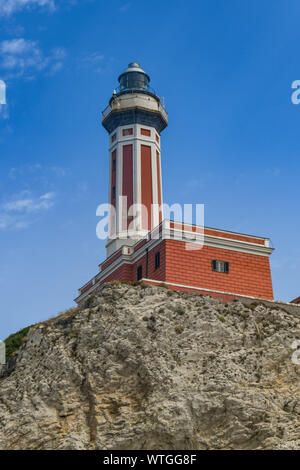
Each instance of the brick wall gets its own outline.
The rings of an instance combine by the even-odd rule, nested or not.
[[[142,265],[142,277],[151,279],[165,281],[166,265],[166,241],[164,240],[160,243],[154,248],[148,252],[148,271],[147,268],[147,256],[145,255],[136,262],[133,266],[133,280],[136,281],[137,279],[137,272],[138,266]],[[155,269],[155,254],[159,251],[160,253],[160,267],[157,269]]]
[[[128,282],[133,280],[132,277],[133,277],[132,270],[132,265],[126,264],[124,264],[114,271],[99,283],[100,286],[104,283],[113,281],[117,280],[118,281],[126,281]]]
[[[146,253],[133,264],[124,264],[100,282],[100,284],[116,280],[123,281],[137,281],[137,268],[142,265],[142,277],[168,283],[179,284],[217,291],[268,299],[273,299],[273,291],[269,261],[268,257],[207,246],[199,250],[187,251],[185,242],[169,239],[161,241],[157,246],[148,252],[148,262]],[[229,274],[214,272],[211,267],[214,259],[229,262]],[[160,267],[155,270],[155,254],[160,251]],[[224,300],[228,301],[235,298],[227,294]],[[219,294],[209,293],[213,296],[219,297]],[[82,293],[89,289],[89,284]],[[204,290],[203,295],[208,295]],[[185,289],[180,287],[180,291]]]
[[[105,262],[101,263],[101,270],[103,270],[105,269],[117,259],[122,255],[122,248],[121,248],[114,254],[108,258]]]
[[[252,243],[261,245],[265,245],[265,239],[249,235],[250,236],[232,233],[215,229],[211,229],[204,227],[205,228],[199,226],[191,225],[187,224],[185,225],[181,223],[170,221],[170,227],[179,230],[185,230],[185,226],[191,232],[205,233],[203,234],[216,237],[220,237],[228,239],[235,240]]]
[[[184,242],[169,240],[165,240],[166,248],[166,264],[165,281],[209,289],[270,299],[273,299],[273,293],[271,275],[269,261],[268,257],[262,256],[205,246],[200,250],[186,251]],[[229,274],[214,272],[212,269],[212,262],[213,258],[222,261],[226,261],[230,263],[230,270]]]
[[[151,279],[164,281],[165,277],[166,267],[166,245],[165,240],[158,245],[153,249],[148,252],[148,274],[147,271],[147,256],[146,254],[137,261],[132,265],[124,264],[103,280],[102,279],[101,284],[115,280],[126,281],[137,281],[137,270],[140,265],[142,266],[142,275],[145,279],[147,277]],[[160,253],[160,267],[157,269],[155,269],[155,254],[159,251]]]

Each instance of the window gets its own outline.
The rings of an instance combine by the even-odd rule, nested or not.
[[[112,191],[112,199],[115,199],[116,195],[116,188],[117,187],[113,186]]]
[[[214,260],[212,262],[212,267],[213,271],[223,273],[229,273],[229,263],[224,261]]]
[[[114,142],[116,139],[116,134],[117,133],[113,134],[111,138],[111,142]]]
[[[137,279],[139,282],[142,278],[142,265],[140,265],[137,269]]]
[[[133,128],[129,128],[127,129],[123,129],[122,134],[124,136],[132,135],[133,133]]]
[[[112,170],[115,171],[116,169],[116,159],[113,159],[112,164]]]
[[[155,255],[155,269],[158,269],[160,266],[160,252],[157,252]]]
[[[159,145],[159,142],[160,140],[158,135],[156,133],[156,140]]]
[[[142,127],[141,131],[141,135],[144,135],[150,137],[151,135],[151,131],[147,129],[143,129]]]

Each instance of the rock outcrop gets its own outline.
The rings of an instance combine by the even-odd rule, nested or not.
[[[256,304],[246,306],[238,300],[228,305],[208,297],[170,291],[163,287],[132,286],[123,284],[108,284],[91,295],[81,307],[31,328],[23,346],[10,360],[0,379],[0,449],[248,449],[300,449],[300,366],[292,362],[292,343],[300,337],[300,319],[279,308]]]

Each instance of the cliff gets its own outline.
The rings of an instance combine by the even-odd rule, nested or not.
[[[170,291],[163,287],[132,286],[123,284],[110,284],[92,294],[82,306],[31,328],[21,348],[11,357],[7,366],[0,376],[0,449],[300,449],[300,394],[299,390],[300,366],[291,361],[293,340],[300,339],[300,318],[278,307],[261,304],[246,305],[238,301],[225,305],[212,298]]]

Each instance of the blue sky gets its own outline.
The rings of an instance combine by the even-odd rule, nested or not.
[[[271,0],[191,0],[187,1],[99,0],[0,0],[0,78],[7,83],[7,105],[0,108],[0,244],[1,339],[24,326],[50,317],[72,305],[78,288],[97,272],[97,265],[105,256],[105,243],[96,239],[96,206],[107,200],[108,140],[100,116],[117,84],[117,76],[132,61],[139,61],[152,78],[152,85],[165,100],[170,124],[162,139],[164,202],[205,203],[205,222],[208,226],[270,237],[276,250],[271,259],[275,295],[277,299],[288,301],[300,294],[299,203],[300,143],[299,139],[300,107],[291,103],[292,82],[300,78],[299,55],[299,2]]]

